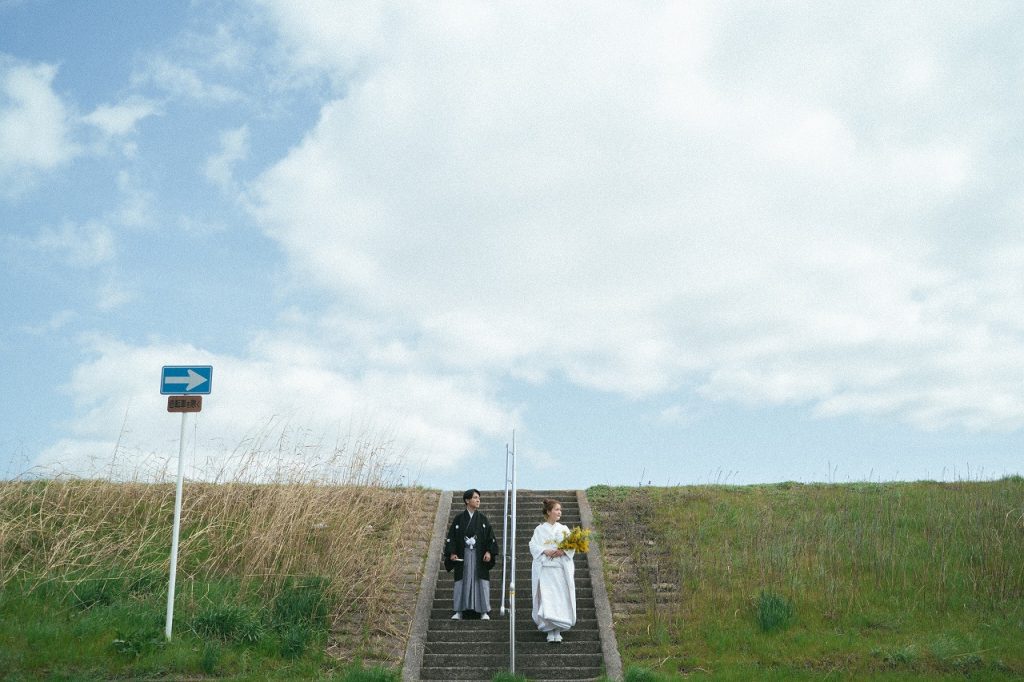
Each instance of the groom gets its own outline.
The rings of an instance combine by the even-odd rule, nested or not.
[[[490,603],[489,598],[489,570],[494,566],[498,550],[492,526],[486,516],[480,511],[480,492],[475,489],[468,489],[463,494],[465,509],[454,518],[447,534],[444,550],[446,572],[454,570],[453,619],[461,619],[464,612],[468,614],[481,614],[480,619],[489,620]]]

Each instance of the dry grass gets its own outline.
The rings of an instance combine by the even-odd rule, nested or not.
[[[240,597],[272,599],[288,582],[313,577],[321,580],[337,621],[357,612],[367,634],[393,628],[386,616],[399,597],[394,587],[409,558],[402,551],[424,509],[432,510],[437,492],[390,485],[389,443],[362,438],[326,447],[287,431],[264,430],[230,453],[211,482],[185,482],[178,567],[178,594],[182,599],[201,600],[202,585],[227,581],[236,586]],[[85,479],[40,479],[0,482],[0,588],[16,581],[31,589],[47,583],[75,584],[104,577],[167,579],[174,499],[174,483]]]
[[[610,566],[609,579],[621,607],[631,602],[640,608],[625,613],[620,609],[616,632],[625,659],[670,674],[708,669],[728,679],[748,679],[771,669],[776,679],[804,678],[821,669],[857,679],[896,672],[918,680],[973,673],[988,679],[1020,679],[1024,664],[1019,642],[1024,610],[1024,478],[1010,477],[993,481],[734,486],[701,486],[633,489],[598,487],[588,490],[604,542],[619,543],[622,560]]]

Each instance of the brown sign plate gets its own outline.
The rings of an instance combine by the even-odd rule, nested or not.
[[[202,408],[202,395],[189,395],[187,396],[172,396],[168,397],[167,412],[199,412]]]

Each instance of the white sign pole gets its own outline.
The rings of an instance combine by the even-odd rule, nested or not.
[[[185,432],[187,412],[182,412],[182,418],[179,445],[179,452],[177,480],[173,524],[168,596],[165,631],[166,639],[170,642],[172,635],[173,610],[175,594],[176,569],[178,549],[183,479],[183,467]]]

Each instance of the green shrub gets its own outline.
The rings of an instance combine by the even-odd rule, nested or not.
[[[103,577],[84,580],[73,585],[71,589],[72,603],[79,608],[85,610],[98,606],[107,606],[114,602],[123,592],[123,584],[121,580],[115,578]]]
[[[885,649],[875,648],[870,652],[872,656],[879,658],[888,666],[894,668],[908,668],[913,667],[918,660],[919,656],[917,648],[914,644],[909,644],[897,649]]]
[[[288,580],[274,599],[273,612],[274,626],[280,630],[287,630],[296,625],[308,625],[317,629],[326,628],[328,613],[328,602],[326,598],[327,579],[320,577],[312,577],[300,581]]]
[[[204,673],[214,675],[219,664],[222,653],[221,646],[215,642],[205,642],[200,660],[200,666]]]
[[[111,646],[117,653],[127,657],[134,658],[151,651],[163,645],[164,641],[163,632],[156,628],[143,626],[129,629],[118,629],[116,638],[111,642]]]
[[[756,614],[758,625],[763,632],[768,632],[786,627],[790,622],[794,613],[794,609],[792,603],[784,597],[771,591],[762,591],[758,598],[756,606],[757,610]]]
[[[302,656],[306,649],[311,638],[311,634],[308,628],[300,625],[295,625],[283,631],[280,636],[281,640],[280,654],[282,658],[289,659],[293,659]]]
[[[252,643],[259,641],[263,635],[263,626],[259,619],[250,611],[242,607],[229,604],[222,604],[210,607],[198,614],[193,622],[193,630],[201,636],[212,637],[225,641]]]
[[[165,573],[156,571],[145,571],[129,577],[125,581],[125,590],[130,594],[139,596],[155,594],[167,593],[169,576]]]

